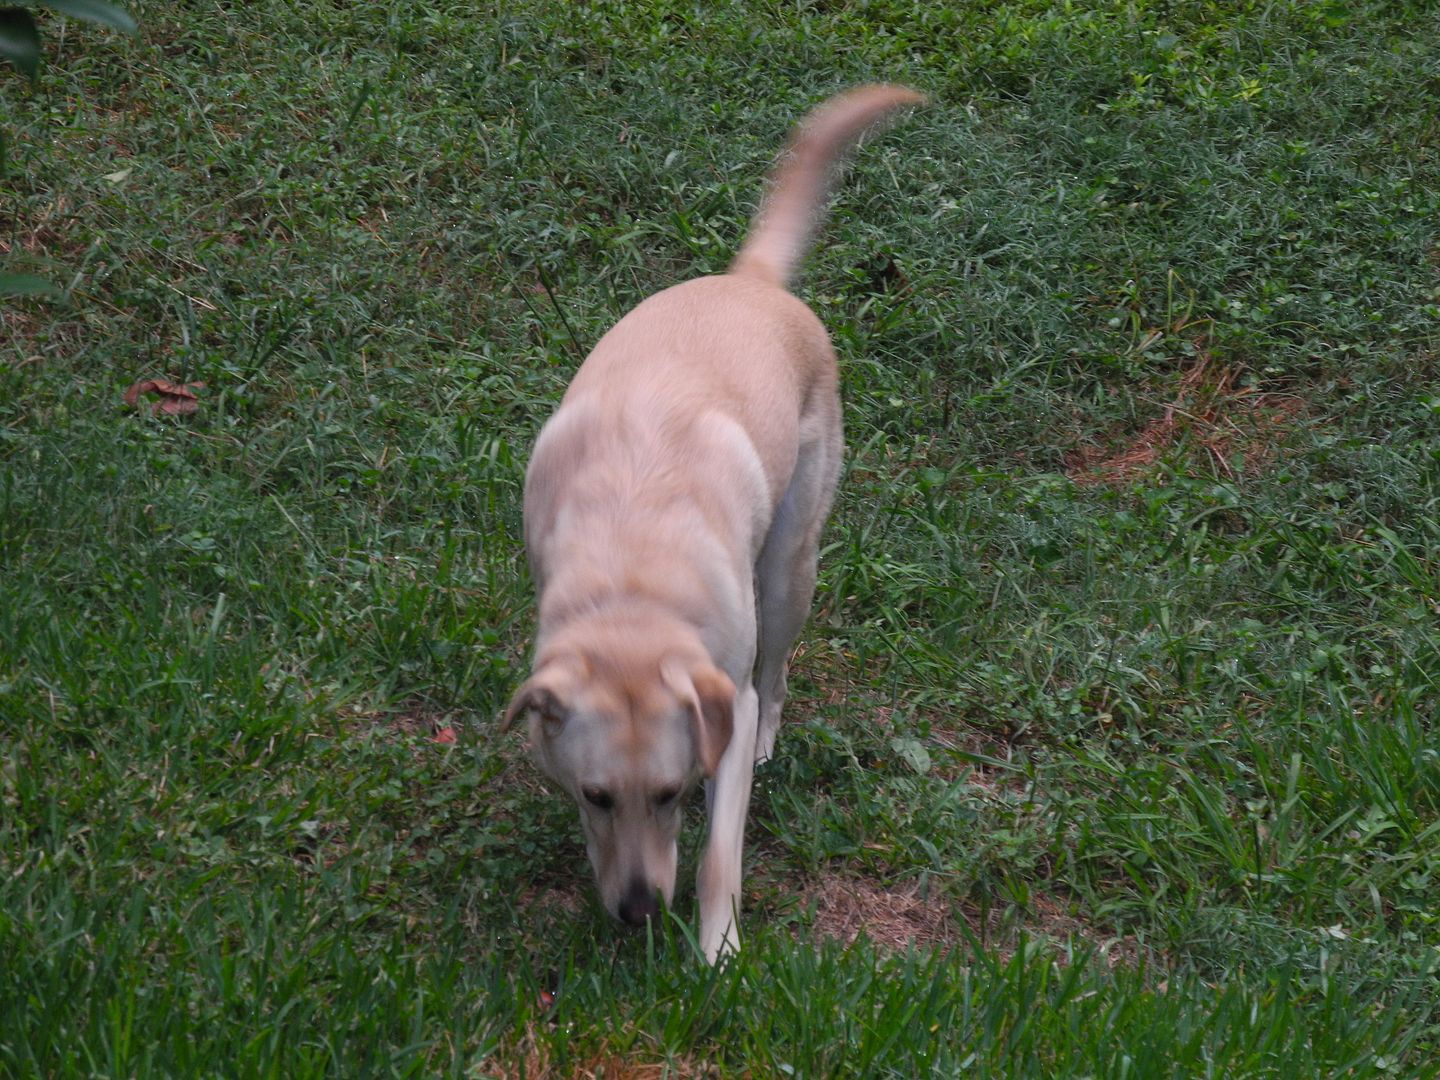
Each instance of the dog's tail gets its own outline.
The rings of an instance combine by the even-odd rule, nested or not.
[[[782,287],[786,286],[809,245],[811,235],[820,215],[836,162],[862,134],[888,113],[899,107],[924,103],[924,95],[904,87],[880,84],[858,87],[830,99],[810,113],[793,134],[785,157],[776,170],[746,240],[730,267],[730,273],[756,277]]]

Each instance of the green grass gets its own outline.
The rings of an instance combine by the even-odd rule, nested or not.
[[[1440,18],[1431,4],[1294,2],[678,4],[183,4],[144,0],[137,41],[51,19],[37,83],[0,71],[2,270],[47,277],[65,297],[0,297],[0,1075],[57,1076],[674,1075],[1420,1077],[1440,1075],[1440,271]],[[590,342],[649,291],[727,265],[788,124],[832,90],[873,78],[915,84],[934,102],[858,154],[799,289],[834,335],[844,370],[849,463],[792,681],[791,721],[755,785],[742,956],[718,972],[694,958],[689,883],[655,941],[612,925],[594,899],[574,817],[493,723],[526,668],[533,612],[520,543],[519,491],[529,444]],[[146,376],[205,382],[196,416],[167,420],[123,407],[124,388]],[[891,898],[907,925],[844,901],[847,892]]]

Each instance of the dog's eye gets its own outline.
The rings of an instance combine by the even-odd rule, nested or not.
[[[659,807],[666,807],[672,804],[678,797],[681,790],[677,787],[663,790],[654,796],[654,802]]]
[[[600,789],[592,788],[582,788],[582,795],[590,804],[600,810],[607,811],[613,809],[614,803],[613,797],[608,793]]]

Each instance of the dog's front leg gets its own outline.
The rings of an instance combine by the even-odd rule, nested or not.
[[[708,790],[709,832],[697,879],[700,919],[700,943],[708,962],[713,964],[725,953],[735,951],[740,944],[736,922],[740,905],[744,832],[752,783],[754,755],[758,723],[758,697],[753,687],[748,686],[737,692],[732,737]]]

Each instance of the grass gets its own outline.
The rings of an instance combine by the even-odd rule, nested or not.
[[[65,296],[0,298],[0,1074],[13,1075],[681,1075],[1420,1077],[1440,1075],[1440,758],[1435,707],[1440,655],[1440,278],[1439,44],[1432,5],[1273,2],[706,5],[188,4],[143,0],[138,41],[52,20],[40,80],[0,79],[7,153],[0,203],[3,270],[48,278]],[[718,972],[694,959],[689,885],[654,940],[611,926],[594,899],[574,820],[492,722],[525,669],[533,613],[520,542],[519,494],[528,445],[590,342],[646,293],[727,265],[787,125],[831,90],[873,78],[917,84],[935,103],[864,148],[799,288],[833,332],[844,369],[849,463],[823,560],[818,609],[798,648],[782,756],[760,770],[752,809],[743,955]],[[124,388],[150,376],[205,383],[194,417],[160,418],[122,406]]]

